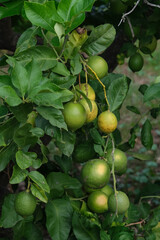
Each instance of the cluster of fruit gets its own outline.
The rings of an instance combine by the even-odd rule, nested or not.
[[[87,202],[87,205],[90,210],[95,213],[103,213],[109,210],[109,211],[113,213],[122,214],[126,212],[129,207],[129,201],[128,197],[125,193],[121,191],[117,191],[115,195],[113,190],[108,184],[110,177],[110,171],[111,173],[109,162],[108,160],[106,161],[102,159],[94,159],[85,163],[82,168],[81,173],[81,178],[83,183],[84,189],[89,194]],[[124,155],[124,153],[116,148],[116,153],[114,154],[116,158],[115,164],[116,168],[119,164],[119,163],[118,159],[123,160],[120,154]],[[108,159],[112,158],[111,154],[107,159]],[[120,172],[122,172],[121,169]],[[120,167],[121,168],[122,164]]]
[[[64,119],[67,125],[70,130],[75,131],[80,128],[86,123],[92,122],[97,116],[98,112],[98,108],[96,103],[95,100],[95,93],[92,87],[87,83],[83,83],[75,86],[75,90],[76,91],[74,100],[65,104],[64,107],[63,111]],[[88,72],[90,76],[94,79],[97,77],[100,79],[107,75],[108,73],[108,66],[107,62],[101,57],[99,56],[91,56],[88,60],[87,65],[89,68]],[[116,117],[112,112],[108,111],[103,111],[98,117],[98,126],[101,131],[107,134],[111,133],[112,132],[116,129],[117,125],[117,121]],[[90,101],[92,107],[90,108],[88,102],[87,104],[87,100],[83,98],[79,92],[77,92],[76,90],[81,90],[87,97]],[[97,75],[95,76],[93,72]],[[94,71],[92,72],[90,69]]]
[[[108,184],[110,178],[110,174],[112,169],[113,160],[114,158],[114,170],[117,174],[121,175],[126,172],[127,164],[127,158],[124,152],[118,149],[114,149],[114,154],[110,148],[106,153],[105,159],[91,159],[95,157],[94,150],[89,144],[84,144],[84,143],[77,146],[74,151],[73,156],[73,161],[81,163],[85,163],[82,168],[81,173],[81,180],[83,184],[84,189],[89,195],[87,203],[88,207],[92,212],[97,213],[103,213],[108,210],[114,213],[116,212],[119,214],[126,212],[129,206],[129,200],[127,196],[124,192],[118,191],[115,194],[112,188]],[[65,121],[69,129],[75,131],[79,128],[85,123],[93,121],[97,117],[98,109],[95,100],[95,94],[94,90],[90,85],[85,83],[86,84],[76,85],[75,89],[81,90],[91,101],[92,105],[92,109],[91,111],[86,100],[78,92],[75,98],[75,102],[70,102],[64,105],[64,109],[63,112]],[[105,134],[109,134],[113,132],[117,127],[117,119],[115,115],[108,110],[107,110],[99,114],[97,122],[100,131]],[[106,61],[102,57],[98,56],[90,57],[87,63],[89,66],[89,74],[93,79],[96,75],[99,79],[104,77],[108,73],[108,69]],[[92,76],[94,72],[95,76]],[[105,69],[105,72],[102,70]]]

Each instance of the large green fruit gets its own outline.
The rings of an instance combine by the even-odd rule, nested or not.
[[[63,111],[64,119],[69,129],[72,129],[70,130],[75,131],[83,126],[86,121],[86,112],[83,106],[79,103],[71,102],[65,103]]]
[[[88,199],[87,204],[90,210],[95,213],[103,213],[107,211],[108,209],[108,199],[107,195],[99,190],[93,192],[89,195]]]
[[[136,53],[130,57],[129,62],[128,64],[130,69],[134,72],[137,72],[141,70],[144,64],[144,61],[142,56],[140,55],[142,54]]]
[[[117,200],[116,202],[116,197],[114,193],[109,197],[108,206],[110,211],[114,213],[116,213],[116,209],[117,207],[117,212],[118,214],[122,214],[126,212],[128,210],[130,203],[128,197],[124,192],[120,191],[118,191],[117,194]]]
[[[94,159],[87,162],[86,162],[81,171],[81,177],[83,184],[91,188],[95,188],[95,189],[103,187],[106,183],[107,184],[110,178],[110,169],[108,164],[104,160],[100,159]]]
[[[127,166],[127,158],[126,154],[122,151],[118,149],[115,149],[114,154],[114,168],[116,173],[120,175],[124,174],[126,172]],[[110,167],[111,169],[112,167],[112,161],[113,163],[112,154],[112,149],[109,149],[107,152],[106,159],[107,157],[107,161]]]
[[[16,196],[14,206],[15,206],[15,210],[19,215],[23,216],[23,217],[32,215],[34,213],[36,206],[36,198],[29,192],[24,191],[19,193]]]
[[[95,97],[95,92],[93,88],[88,84],[84,83],[83,82],[80,86],[79,84],[74,87],[79,90],[80,90],[91,100],[95,100],[96,95]],[[77,96],[78,101],[81,95],[78,91],[76,92]],[[82,97],[83,99],[83,96]]]
[[[98,56],[93,56],[89,57],[89,58],[87,63],[90,68],[92,68],[92,69],[97,75],[100,79],[104,77],[108,74],[108,65],[107,63],[102,57]],[[93,74],[91,70],[88,69],[89,74],[91,75],[93,79],[96,79],[95,75]]]

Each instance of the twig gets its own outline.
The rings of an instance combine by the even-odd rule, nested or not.
[[[142,220],[138,222],[132,223],[125,225],[125,227],[127,227],[137,225],[142,225],[140,224],[145,223],[145,220],[143,218]]]
[[[143,199],[152,198],[156,198],[160,199],[160,196],[143,196],[145,197],[141,197],[139,201],[139,205]]]
[[[103,87],[105,99],[108,106],[108,110],[110,111],[110,106],[107,98],[105,86],[99,78],[95,72],[94,70],[93,72],[93,70],[90,66],[85,63],[86,66],[88,66],[86,67],[90,69],[93,74],[94,74],[96,78],[102,86]]]
[[[128,12],[122,15],[122,17],[118,25],[119,27],[123,21],[124,21],[126,17],[132,13],[138,5],[141,0],[138,0],[132,9]]]
[[[131,32],[133,39],[135,36],[134,31],[130,20],[127,16],[126,18],[128,22],[129,27],[130,27]]]
[[[0,68],[0,72],[4,73],[4,74],[8,75],[8,73],[1,69]]]
[[[144,3],[150,6],[160,8],[160,5],[150,3],[148,0],[144,0]]]
[[[42,28],[41,30],[42,34],[46,41],[54,51],[57,57],[57,58],[61,60],[55,48],[54,47],[50,42],[46,36]]]
[[[115,170],[114,166],[115,160],[114,156],[115,148],[114,140],[112,134],[110,134],[110,135],[112,142],[112,171],[113,179],[114,191],[116,202],[116,216],[118,216],[118,203],[117,194],[116,183]]]

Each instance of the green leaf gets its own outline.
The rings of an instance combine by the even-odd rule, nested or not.
[[[31,124],[25,123],[27,124],[22,125],[21,127],[17,129],[14,135],[14,138],[13,138],[15,142],[19,147],[23,147],[33,145],[38,141],[38,139],[35,135],[34,137],[30,131],[32,128]]]
[[[160,98],[160,83],[155,83],[157,84],[154,84],[148,87],[144,94],[144,102],[154,100],[152,99],[156,99]]]
[[[0,19],[1,19],[12,16],[16,15],[20,15],[21,9],[22,11],[23,4],[23,0],[15,0],[13,1],[9,1],[5,3],[2,4],[4,5],[0,7]]]
[[[139,153],[127,151],[127,154],[137,159],[145,161],[152,161],[154,156],[151,154]]]
[[[24,123],[26,122],[28,118],[28,114],[33,110],[33,106],[32,104],[25,103],[21,104],[19,106],[11,107],[10,108],[11,112],[13,113],[15,117],[19,122],[23,122]]]
[[[104,151],[101,145],[97,144],[94,144],[94,149],[96,153],[98,153],[99,156],[102,157],[104,156]]]
[[[51,106],[55,108],[62,109],[63,109],[63,102],[66,102],[72,99],[73,97],[73,93],[70,91],[66,89],[61,88],[58,86],[52,83],[46,83],[46,86],[45,84],[39,87],[38,89],[38,86],[36,92],[35,90],[35,95],[31,96],[30,96],[32,100],[33,101],[38,105],[46,106],[47,107]]]
[[[15,225],[13,229],[14,235],[13,240],[23,240],[21,239],[30,240],[43,240],[43,237],[41,231],[40,232],[39,227],[32,223],[30,219],[29,220],[27,219],[23,219],[23,220],[19,222]]]
[[[9,182],[11,183],[9,184],[17,184],[24,181],[28,174],[28,171],[26,170],[22,170],[21,167],[20,169],[18,165],[14,165],[13,168],[13,172]]]
[[[140,219],[140,215],[139,206],[137,206],[131,203],[128,210],[127,217],[127,223],[129,223],[138,222]]]
[[[58,62],[57,61],[57,65],[53,68],[52,67],[52,72],[53,72],[66,77],[66,76],[70,76],[70,73],[65,64]]]
[[[12,140],[14,133],[17,129],[19,125],[19,124],[15,118],[13,117],[9,119],[2,125],[0,125],[0,133],[1,139],[2,137],[7,145],[10,141],[11,140]]]
[[[137,114],[140,114],[140,112],[137,107],[133,106],[126,106],[126,107],[128,110]]]
[[[0,171],[3,171],[11,160],[15,157],[15,154],[17,150],[17,147],[15,143],[13,142],[11,142],[8,146],[1,149],[0,152]]]
[[[32,181],[36,183],[41,189],[48,193],[50,192],[50,191],[49,187],[45,178],[42,174],[37,171],[34,171],[30,172],[28,176],[32,179]]]
[[[93,4],[95,0],[78,1],[78,3],[76,0],[72,0],[64,1],[66,0],[61,0],[58,6],[57,13],[61,16],[65,23],[66,22],[73,22],[78,15],[87,11],[91,11]]]
[[[44,136],[44,132],[41,128],[35,127],[34,129],[33,127],[30,131],[32,134],[33,135],[39,138]]]
[[[11,77],[13,85],[20,91],[22,97],[24,98],[25,95],[27,91],[28,87],[28,75],[27,71],[22,65],[22,64],[16,61],[15,64],[15,65],[12,71]]]
[[[11,77],[8,75],[0,75],[0,87],[5,86],[3,85],[12,86]]]
[[[100,145],[103,146],[105,145],[105,142],[104,137],[103,139],[99,133],[96,128],[92,128],[91,130],[90,128],[90,132],[91,136],[95,143]]]
[[[127,94],[128,90],[127,78],[124,76],[121,77],[116,79],[110,84],[110,85],[107,91],[107,95],[110,106],[110,109],[112,112],[119,108],[123,102]]]
[[[89,222],[85,216],[81,215],[80,215],[76,212],[75,211],[73,215],[72,222],[73,230],[74,234],[78,240],[95,240],[100,239],[99,233],[100,231],[98,226],[96,225],[90,225]]]
[[[72,151],[73,153],[75,143],[76,137],[75,133],[73,133],[69,131],[68,132],[64,130],[60,131],[60,130],[56,132],[55,133],[55,137],[56,141],[55,143],[60,150],[63,154],[69,157],[70,155],[71,157]]]
[[[53,80],[56,85],[62,88],[66,88],[68,89],[76,82],[77,76],[62,77],[57,76],[53,76]]]
[[[30,95],[34,89],[35,88],[41,83],[42,79],[42,72],[38,63],[34,58],[26,67],[28,74],[28,95]]]
[[[151,131],[152,130],[152,126],[149,120],[147,119],[143,125],[141,133],[141,141],[144,146],[148,149],[152,149],[151,148],[153,144],[153,139]]]
[[[0,89],[0,97],[3,98],[6,103],[10,106],[16,106],[21,104],[22,102],[22,101],[17,94],[14,89],[10,86],[4,85],[5,86],[1,86]]]
[[[100,232],[100,239],[103,240],[111,240],[110,236],[104,231],[102,229]]]
[[[0,135],[0,147],[3,147],[1,146],[6,147],[6,145],[5,140],[3,135]]]
[[[19,54],[19,53],[24,51],[31,47],[35,46],[37,42],[37,40],[35,36],[37,33],[38,28],[36,27],[31,27],[29,28],[21,34],[21,35],[18,40],[15,52],[15,55]]]
[[[114,27],[110,24],[103,24],[105,25],[101,25],[95,28],[94,29],[91,33],[84,45],[83,48],[83,49],[87,54],[92,55],[97,55],[101,53],[110,46],[114,39],[115,39],[115,35],[116,33]]]
[[[64,123],[64,118],[62,113],[63,112],[59,110],[54,108],[48,107],[40,107],[36,108],[36,109],[41,116],[50,122],[50,124],[59,128],[63,128],[63,129],[67,130],[67,126],[65,122]]]
[[[18,222],[23,219],[20,215],[17,214],[14,207],[15,195],[16,194],[9,194],[9,195],[5,197],[2,207],[2,212],[0,220],[0,226],[2,226],[4,228],[11,228]]]
[[[56,32],[54,30],[54,26],[56,22],[63,23],[63,21],[59,15],[58,16],[54,1],[50,1],[43,4],[36,3],[30,2],[26,2],[24,3],[24,7],[27,18],[31,21],[33,25],[40,26],[40,27],[52,32]]]
[[[40,188],[37,184],[32,183],[31,186],[31,191],[33,195],[41,201],[45,203],[47,203],[48,199],[46,195],[44,190]]]
[[[59,172],[52,172],[48,174],[47,179],[48,184],[51,190],[51,197],[53,197],[53,198],[58,195],[59,197],[63,195],[64,191],[71,190],[80,190],[82,186],[78,179],[72,177],[67,174]]]
[[[71,226],[71,222],[73,211],[73,210],[69,201],[62,199],[55,199],[57,200],[49,201],[46,205],[46,209],[45,207],[47,221],[46,223],[47,229],[52,239],[61,240],[67,240],[70,232]]]
[[[16,160],[17,164],[21,169],[25,169],[31,166],[32,166],[33,159],[34,161],[37,157],[37,154],[33,152],[24,152],[19,150],[18,152],[17,150],[16,156]]]
[[[80,61],[80,54],[78,53],[79,54],[75,54],[77,55],[73,57],[70,62],[71,66],[71,71],[73,75],[78,75],[82,70],[82,65]]]
[[[45,71],[53,67],[57,64],[56,56],[54,52],[51,48],[44,46],[34,46],[36,47],[32,47],[24,51],[19,53],[19,54],[15,56],[15,59],[25,65],[32,61],[33,58],[35,61],[39,66],[42,71]]]

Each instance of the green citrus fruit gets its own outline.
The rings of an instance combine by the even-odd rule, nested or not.
[[[82,163],[87,161],[91,159],[93,159],[94,155],[95,157],[95,153],[94,149],[93,144],[92,144],[88,142],[89,143],[82,143],[76,146],[73,153],[72,157],[74,162]]]
[[[36,198],[29,192],[24,191],[19,193],[16,196],[14,206],[15,206],[15,210],[19,215],[24,216],[28,216],[33,214],[35,210],[36,206]]]
[[[89,195],[87,203],[88,207],[92,212],[97,213],[103,213],[107,211],[108,209],[108,198],[105,193],[102,192],[98,190],[93,192]]]
[[[114,15],[121,15],[126,12],[127,8],[127,5],[121,2],[123,1],[120,0],[110,0],[110,8],[113,16]]]
[[[113,189],[108,185],[105,185],[104,187],[100,189],[101,191],[105,193],[108,197],[113,193]]]
[[[108,65],[104,58],[103,58],[99,56],[92,56],[90,57],[89,58],[87,64],[97,75],[100,79],[104,77],[108,74]],[[88,71],[90,75],[91,75],[93,79],[97,79],[96,78],[92,71],[88,68]]]
[[[95,92],[93,88],[88,84],[84,83],[80,84],[82,85],[76,85],[75,88],[82,91],[90,100],[95,100],[95,99],[96,95],[95,97]],[[80,95],[80,93],[76,92],[76,93],[78,97],[77,101],[78,99],[79,101]],[[83,99],[83,96],[82,97]]]
[[[100,159],[94,159],[85,163],[85,164],[82,168],[81,173],[81,177],[83,184],[91,188],[100,188],[104,186],[104,185],[108,183],[110,176],[110,170],[109,166],[104,160]]]
[[[74,131],[82,127],[86,121],[86,112],[83,106],[79,103],[71,102],[65,103],[63,111],[64,119],[69,129],[73,130]]]
[[[128,64],[130,69],[134,72],[137,72],[141,70],[143,66],[144,62],[143,57],[140,55],[142,54],[136,53],[130,57],[129,62]]]
[[[141,51],[145,54],[150,54],[154,52],[157,46],[157,38],[156,40],[155,36],[153,36],[150,42],[146,43],[141,43],[140,41],[139,46]]]
[[[101,113],[98,117],[98,128],[103,132],[108,134],[114,131],[117,127],[117,120],[116,116],[111,112],[109,111],[105,111]]]
[[[108,203],[108,207],[110,211],[114,213],[116,212],[116,207],[118,210],[117,212],[118,214],[122,214],[126,212],[128,210],[130,203],[128,197],[125,193],[121,191],[117,191],[117,202],[116,199],[114,192],[112,195],[110,195]],[[118,208],[117,207],[118,205]]]
[[[122,151],[118,149],[115,149],[114,154],[114,168],[116,173],[121,175],[125,173],[127,168],[127,159],[126,154]],[[112,154],[112,149],[109,149],[107,152],[106,159],[107,157],[107,161],[110,167],[111,169],[112,167],[112,161],[113,163]]]
[[[98,108],[96,102],[92,100],[90,100],[92,105],[92,110],[90,110],[90,108],[86,100],[84,99],[83,98],[80,102],[80,104],[82,104],[86,111],[87,116],[86,119],[86,123],[89,123],[93,121],[97,116],[98,112]]]

